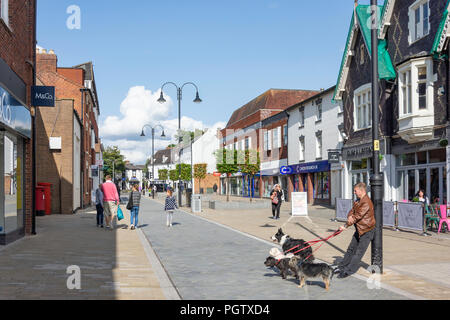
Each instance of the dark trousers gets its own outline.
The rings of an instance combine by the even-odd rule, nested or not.
[[[96,205],[97,213],[97,225],[103,225],[103,219],[104,215],[103,213],[103,209],[102,205],[98,204]]]
[[[274,218],[279,218],[280,214],[281,202],[280,202],[277,204],[272,203],[272,213]]]
[[[359,268],[362,259],[369,245],[373,239],[375,233],[375,229],[366,233],[360,237],[357,231],[355,233],[344,257],[343,261],[339,264],[339,268],[343,271],[348,274],[352,274],[356,273]]]

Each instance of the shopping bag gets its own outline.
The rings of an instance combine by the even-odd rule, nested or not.
[[[124,215],[122,210],[121,210],[120,206],[118,206],[117,217],[119,221],[120,221],[124,219]]]

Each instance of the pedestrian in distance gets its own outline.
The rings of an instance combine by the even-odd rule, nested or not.
[[[101,189],[102,188],[102,184],[100,184],[98,188],[96,190],[95,199],[97,214],[96,221],[97,219],[97,227],[101,227],[102,228],[104,227],[103,223],[104,219],[103,199],[104,197],[103,193]]]
[[[154,199],[157,194],[157,187],[155,184],[152,189],[152,194]]]
[[[166,222],[167,227],[172,227],[173,219],[173,214],[175,209],[178,209],[176,198],[173,196],[173,192],[172,189],[168,188],[167,192],[167,196],[165,202],[165,209],[167,216],[167,224]]]
[[[129,202],[127,206],[127,209],[129,209],[131,218],[130,221],[131,226],[131,230],[135,230],[135,229],[138,225],[138,220],[139,210],[140,206],[141,194],[138,188],[139,188],[135,183],[132,187],[132,190],[130,194]]]
[[[283,192],[281,189],[280,185],[276,184],[271,192],[272,210],[273,219],[279,219],[280,215],[280,211],[283,197]]]
[[[357,272],[360,263],[369,245],[374,238],[376,222],[374,214],[374,209],[373,204],[367,193],[366,183],[358,183],[354,188],[354,193],[358,199],[354,203],[352,208],[348,214],[346,224],[340,227],[340,231],[344,231],[351,226],[354,225],[356,230],[352,238],[351,242],[343,259],[334,273],[339,273],[338,278],[345,278]]]
[[[105,177],[106,181],[103,185],[101,189],[103,193],[103,201],[104,215],[107,229],[114,229],[116,225],[115,219],[117,214],[118,205],[120,204],[120,200],[116,185],[111,181],[111,176],[108,175]]]

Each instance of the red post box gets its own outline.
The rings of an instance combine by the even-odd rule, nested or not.
[[[45,214],[47,215],[51,215],[52,211],[51,206],[51,190],[52,184],[50,183],[38,183],[38,187],[39,186],[44,188],[45,196]]]
[[[39,216],[45,216],[45,188],[40,186],[37,186],[35,189],[36,201],[35,206],[36,204],[36,215]]]

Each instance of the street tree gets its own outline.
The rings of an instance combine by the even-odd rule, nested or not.
[[[159,181],[160,180],[166,181],[169,180],[169,173],[168,169],[159,169],[158,172]]]
[[[113,177],[113,168],[117,176],[117,173],[121,173],[125,171],[125,166],[124,157],[121,153],[120,149],[116,146],[109,146],[103,153],[104,168],[103,166],[104,175],[110,175],[115,181],[115,177]]]
[[[199,193],[201,189],[201,181],[205,179],[207,174],[207,165],[206,163],[203,163],[199,164],[195,164],[194,167],[194,178],[198,180],[199,184]]]
[[[249,176],[249,181],[253,181],[254,178],[257,173],[260,172],[260,168],[261,164],[259,153],[257,150],[246,150],[245,153],[244,159],[244,163],[239,165],[240,169],[241,172]],[[250,202],[252,202],[252,193],[250,190]]]
[[[220,149],[215,152],[216,160],[217,164],[216,165],[217,171],[223,174],[227,174],[227,203],[230,199],[229,195],[230,185],[230,176],[235,173],[239,172],[238,155],[236,150]]]

